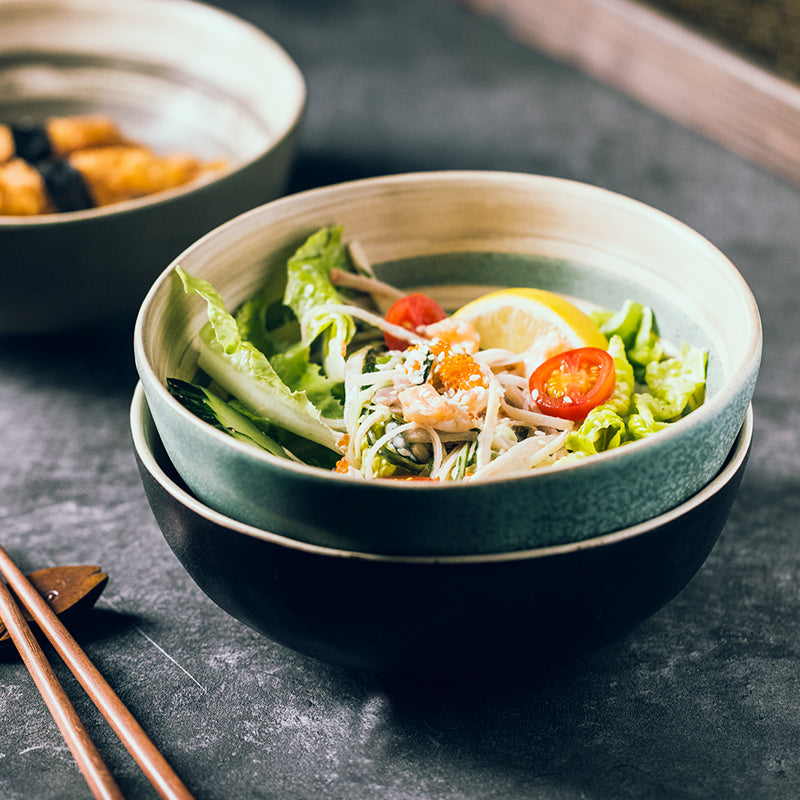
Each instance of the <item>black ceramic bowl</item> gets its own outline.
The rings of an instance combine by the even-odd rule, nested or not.
[[[325,548],[282,537],[232,520],[205,506],[185,489],[164,452],[140,385],[136,390],[130,412],[133,442],[147,498],[168,544],[202,590],[225,611],[261,633],[290,648],[328,662],[387,673],[512,667],[545,662],[594,649],[616,638],[669,602],[684,588],[705,561],[723,529],[740,484],[752,440],[752,410],[748,410],[745,423],[721,472],[697,494],[676,508],[645,523],[593,539],[566,545],[503,554],[456,557],[393,557]]]

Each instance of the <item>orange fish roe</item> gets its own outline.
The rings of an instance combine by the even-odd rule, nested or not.
[[[434,356],[432,371],[432,382],[437,391],[464,391],[478,387],[484,387],[486,382],[480,367],[473,357],[463,352],[452,350],[443,340],[437,340],[429,347]]]
[[[333,471],[337,473],[347,474],[349,471],[349,463],[346,457],[342,457],[342,458],[338,460]]]

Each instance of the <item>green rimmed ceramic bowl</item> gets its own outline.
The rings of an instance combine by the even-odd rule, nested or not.
[[[761,354],[761,325],[754,298],[738,271],[713,245],[685,225],[641,203],[595,187],[549,177],[503,173],[455,172],[414,174],[371,179],[314,190],[273,202],[243,215],[206,235],[164,271],[147,295],[137,320],[134,345],[137,367],[155,423],[171,461],[193,492],[212,508],[245,523],[306,542],[356,551],[410,555],[447,555],[511,551],[581,540],[633,525],[663,513],[699,491],[718,472],[744,420],[755,385]],[[197,368],[196,336],[205,319],[205,303],[185,295],[173,270],[175,263],[216,285],[231,309],[249,297],[312,230],[329,223],[342,223],[348,237],[358,239],[380,277],[404,288],[422,288],[449,309],[498,286],[538,286],[613,309],[628,297],[653,306],[664,337],[709,348],[708,398],[702,407],[660,435],[558,469],[483,483],[441,484],[359,480],[281,461],[223,435],[187,412],[165,389],[166,377],[193,379]]]
[[[669,511],[640,524],[582,542],[510,553],[441,557],[398,557],[319,547],[248,526],[216,512],[188,492],[164,450],[140,385],[131,405],[131,430],[138,465],[149,504],[167,543],[198,586],[226,612],[267,637],[304,654],[352,668],[401,673],[458,675],[488,669],[509,673],[585,652],[609,643],[668,603],[687,585],[705,561],[724,528],[745,470],[754,430],[751,410],[721,470],[695,495]]]

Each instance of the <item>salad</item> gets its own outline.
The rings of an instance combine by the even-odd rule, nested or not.
[[[344,244],[342,227],[331,224],[313,233],[287,261],[285,273],[231,313],[214,286],[175,267],[185,291],[205,299],[209,315],[199,334],[199,374],[192,383],[171,376],[166,383],[171,394],[206,422],[275,456],[364,479],[385,478],[444,482],[483,480],[561,466],[655,434],[692,411],[704,402],[707,352],[685,343],[676,353],[661,339],[652,309],[629,299],[617,310],[582,311],[559,296],[533,288],[495,292],[450,314],[425,294],[403,292],[376,279],[355,243]]]

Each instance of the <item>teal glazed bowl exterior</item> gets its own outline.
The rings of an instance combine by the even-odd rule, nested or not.
[[[131,406],[131,428],[136,458],[148,501],[166,541],[197,585],[223,610],[265,636],[303,654],[351,668],[387,673],[456,675],[495,669],[505,674],[564,659],[612,642],[672,600],[691,580],[711,552],[726,523],[746,466],[753,430],[750,411],[721,470],[696,495],[662,515],[635,526],[581,542],[511,553],[442,557],[398,557],[319,547],[245,525],[210,509],[187,490],[166,455],[140,385]]]
[[[134,338],[136,365],[155,423],[170,460],[193,493],[212,509],[236,520],[296,540],[344,550],[386,554],[437,556],[508,552],[583,540],[641,523],[677,506],[705,486],[718,472],[745,420],[759,369],[762,336],[758,309],[749,287],[729,260],[701,235],[671,217],[631,199],[592,186],[550,177],[492,172],[444,172],[373,178],[309,191],[266,204],[215,229],[185,251],[155,282],[139,311]],[[562,467],[518,477],[481,482],[445,484],[361,480],[279,460],[213,429],[184,409],[165,389],[168,376],[192,380],[197,370],[197,334],[205,319],[205,303],[182,292],[175,265],[216,285],[230,309],[247,299],[312,230],[331,223],[343,224],[346,237],[358,240],[379,277],[402,288],[425,290],[449,310],[485,292],[504,286],[535,286],[562,293],[577,301],[618,309],[627,297],[654,307],[662,336],[675,343],[689,342],[709,350],[708,389],[704,405],[667,430],[636,443]]]

